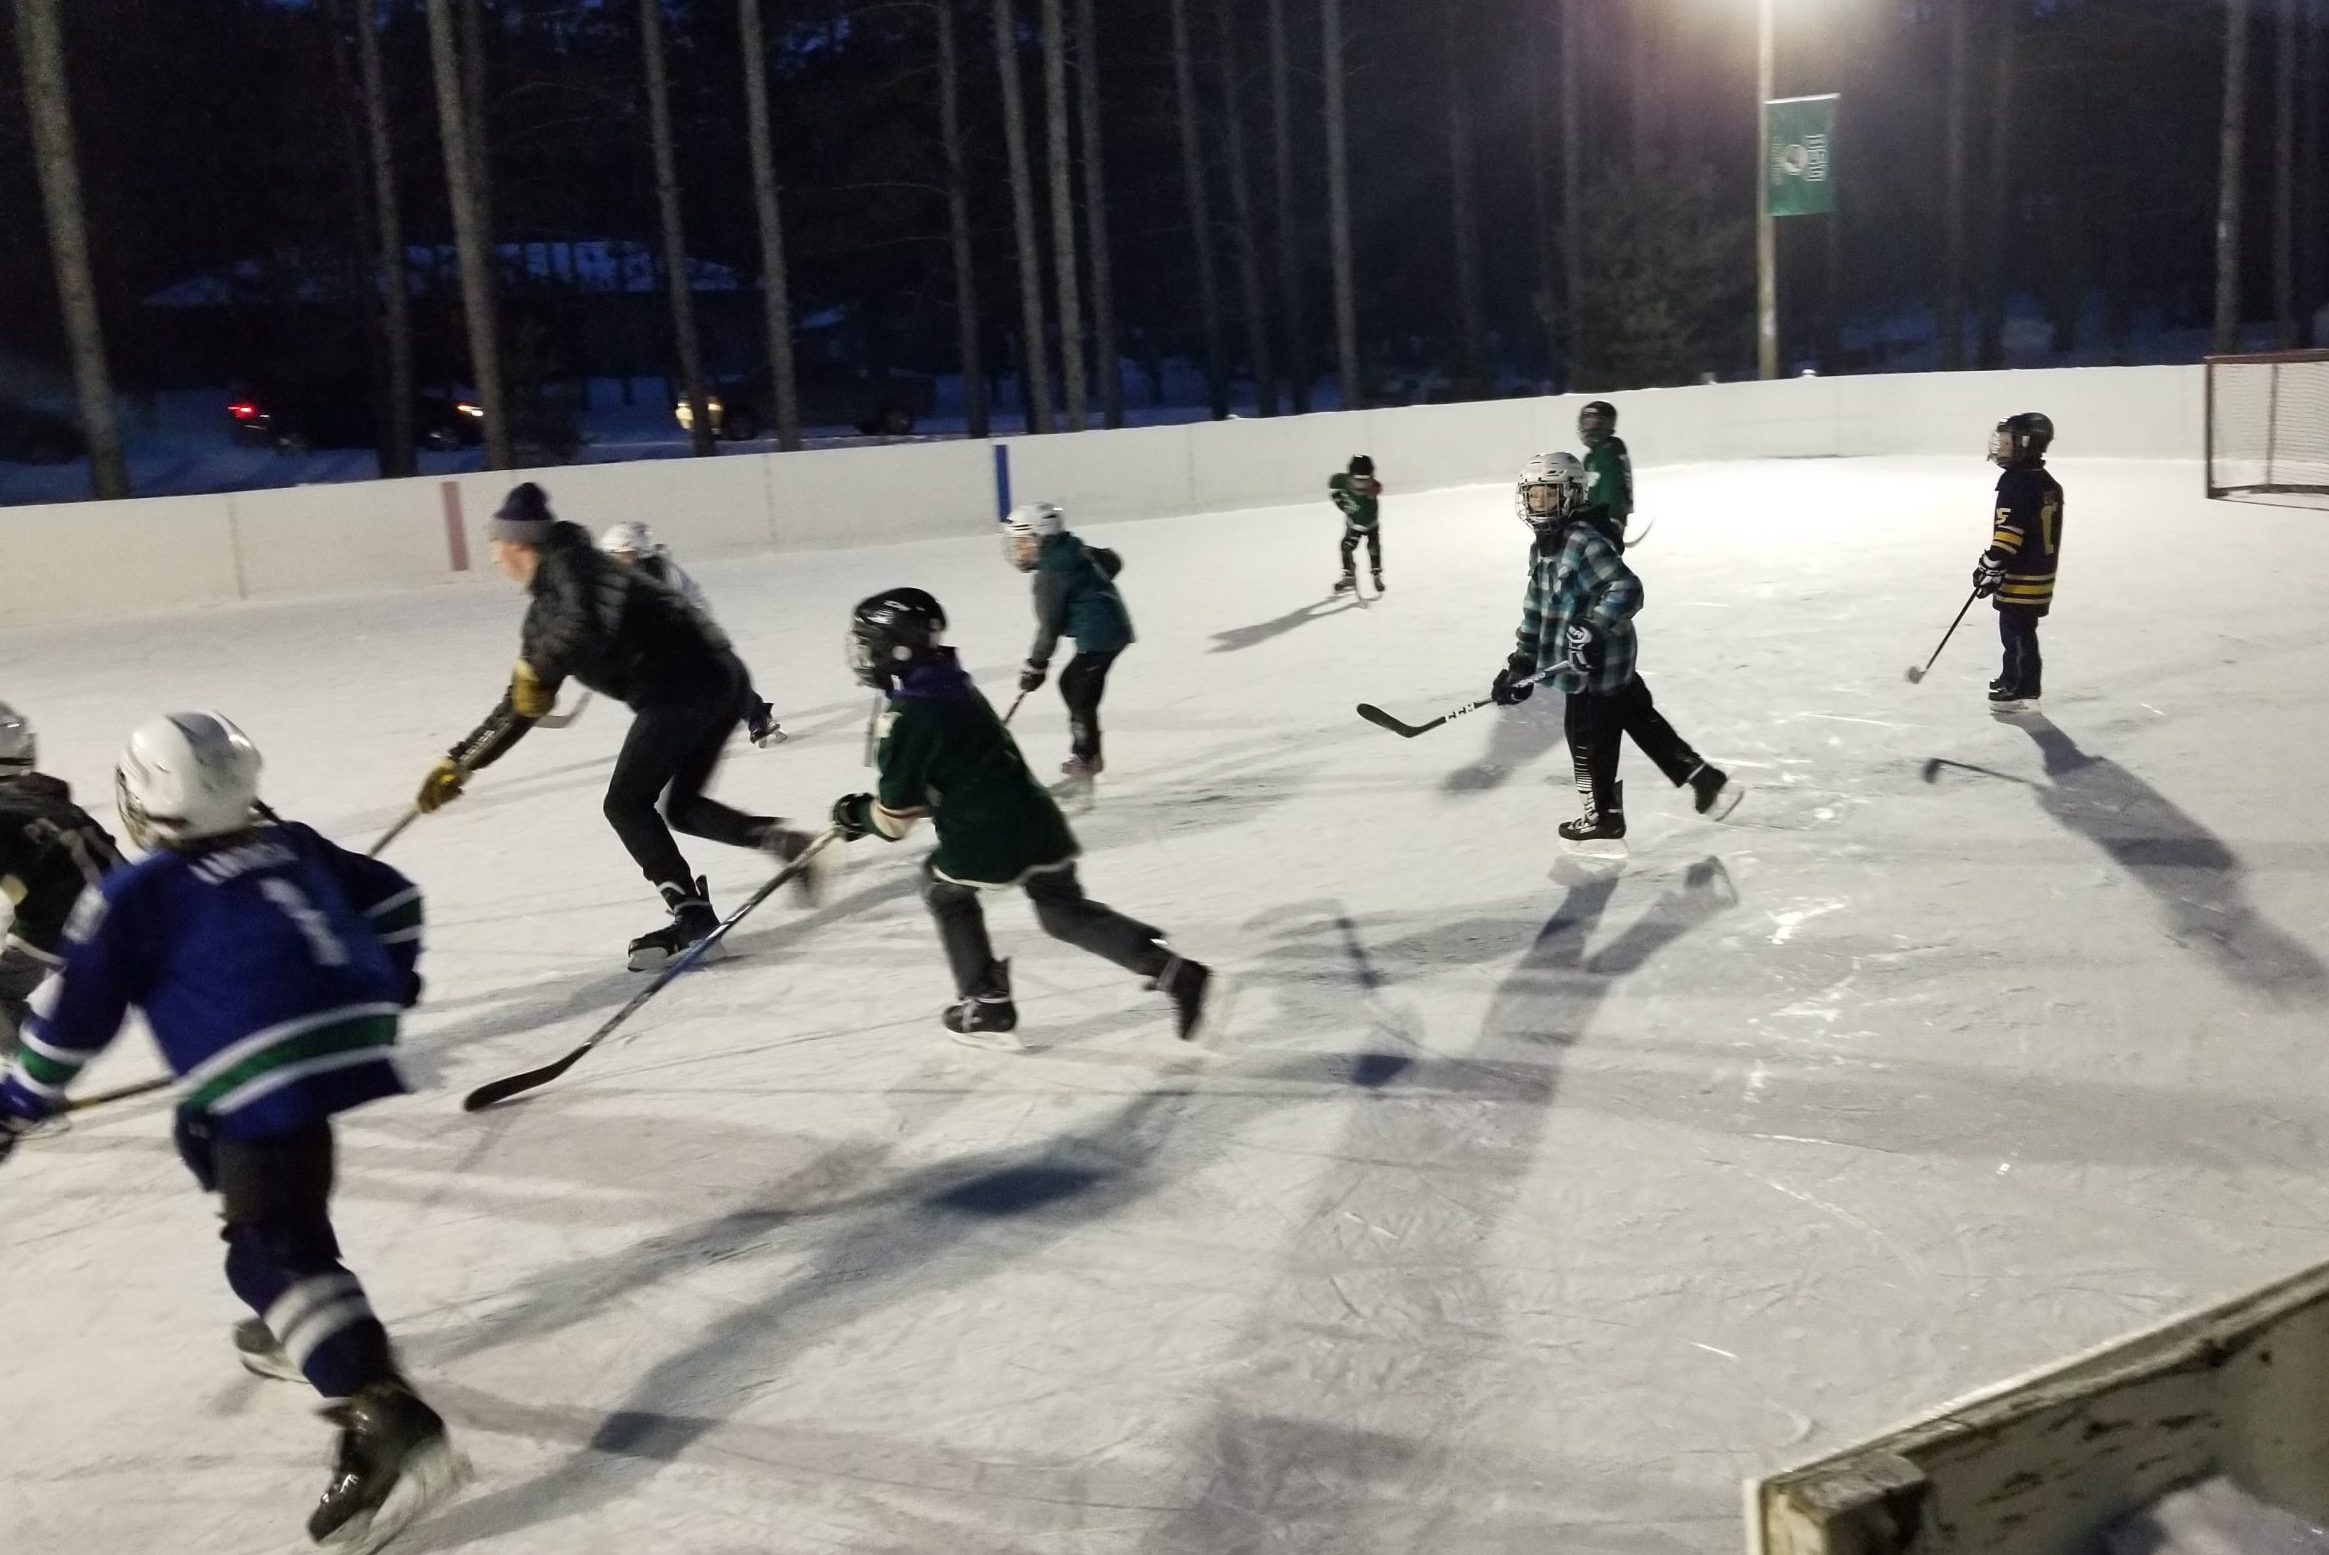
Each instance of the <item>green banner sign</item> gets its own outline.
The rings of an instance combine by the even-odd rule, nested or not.
[[[1832,152],[1837,98],[1835,94],[1772,100],[1766,104],[1769,157],[1767,175],[1770,209],[1775,216],[1828,214],[1835,209]]]

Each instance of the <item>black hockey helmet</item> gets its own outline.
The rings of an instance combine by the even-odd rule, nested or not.
[[[1589,447],[1599,446],[1615,434],[1617,423],[1617,410],[1609,401],[1598,400],[1587,403],[1580,408],[1577,425],[1580,438]]]
[[[848,663],[859,683],[887,691],[904,672],[930,659],[942,646],[947,619],[943,608],[931,594],[916,587],[886,589],[861,601],[853,611],[847,645]]]
[[[1348,473],[1358,476],[1372,477],[1375,473],[1375,464],[1370,456],[1362,454],[1351,458],[1347,467]]]
[[[2042,413],[2028,412],[2012,415],[1997,423],[1990,438],[1989,459],[2003,468],[2043,460],[2054,437],[2054,426],[2050,418]]]

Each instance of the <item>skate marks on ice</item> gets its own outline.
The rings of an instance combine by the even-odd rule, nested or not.
[[[2262,992],[2273,999],[2316,1005],[2329,1001],[2329,970],[2311,950],[2263,918],[2248,898],[2247,867],[2224,841],[2137,775],[2110,758],[2086,753],[2072,736],[2041,714],[2019,718],[2012,724],[2037,745],[2049,784],[2031,785],[2043,810],[2066,830],[2093,843],[2149,892],[2161,909],[2170,939],[2198,956],[2226,981]]]
[[[1299,1216],[1276,1279],[1241,1335],[1242,1357],[1187,1450],[1187,1479],[1172,1497],[1183,1509],[1151,1527],[1140,1555],[1218,1555],[1224,1551],[1562,1547],[1561,1527],[1591,1522],[1598,1550],[1673,1548],[1651,1525],[1734,1516],[1727,1504],[1691,1508],[1675,1486],[1631,1483],[1593,1463],[1565,1481],[1547,1477],[1559,1459],[1516,1466],[1490,1483],[1540,1488],[1480,1497],[1480,1459],[1500,1459],[1512,1425],[1496,1412],[1517,1385],[1507,1373],[1528,1343],[1511,1335],[1510,1275],[1490,1250],[1538,1158],[1563,1081],[1563,1054],[1587,1038],[1605,1001],[1661,950],[1721,916],[1737,900],[1719,860],[1692,864],[1605,944],[1593,945],[1621,891],[1634,898],[1645,882],[1608,878],[1575,884],[1495,990],[1478,1033],[1460,1053],[1433,1054],[1418,1073],[1452,1069],[1493,1075],[1494,1086],[1473,1085],[1458,1104],[1396,1082],[1354,1107],[1335,1155],[1346,1164],[1321,1184],[1315,1205]]]

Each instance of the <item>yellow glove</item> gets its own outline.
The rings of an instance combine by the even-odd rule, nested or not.
[[[433,813],[459,796],[463,791],[469,774],[452,759],[448,757],[439,760],[425,779],[414,805],[423,814]]]
[[[510,691],[512,709],[521,716],[530,720],[543,718],[555,709],[555,693],[544,688],[530,664],[520,659],[514,668]]]

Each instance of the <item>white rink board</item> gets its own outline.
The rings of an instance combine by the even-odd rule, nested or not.
[[[935,1021],[951,990],[916,890],[921,847],[859,843],[824,910],[775,903],[740,929],[735,959],[677,982],[620,1041],[522,1107],[464,1117],[465,1088],[562,1052],[638,986],[619,958],[656,909],[598,813],[623,715],[602,701],[568,731],[538,733],[391,853],[429,892],[428,1000],[407,1031],[417,1094],[347,1120],[338,1211],[345,1243],[411,1365],[479,1461],[479,1486],[406,1549],[518,1555],[1073,1551],[1086,1555],[1544,1550],[1600,1555],[1736,1550],[1739,1483],[2318,1259],[2326,1225],[2329,818],[2306,798],[2322,761],[2329,529],[2311,512],[2237,509],[2248,569],[2235,611],[2194,595],[2187,537],[2235,510],[2203,506],[2194,465],[2062,461],[2071,506],[2061,606],[2046,624],[2049,718],[2000,726],[1981,703],[1996,649],[1986,609],[1912,688],[1986,538],[1993,473],[1975,454],[1646,468],[1644,671],[1679,730],[1761,792],[1730,826],[1702,823],[1629,751],[1633,867],[1613,882],[1573,874],[1551,832],[1576,806],[1550,694],[1403,742],[1351,716],[1361,699],[1416,719],[1478,696],[1511,641],[1525,544],[1505,486],[1392,495],[1390,596],[1367,610],[1326,603],[1340,521],[1323,503],[1091,529],[1120,551],[1140,637],[1112,678],[1104,802],[1080,827],[1088,886],[1244,982],[1236,1039],[1210,1060],[1177,1051],[1153,995],[994,903],[1034,1053],[1006,1058],[951,1046]],[[13,1324],[0,1545],[87,1555],[258,1555],[292,1548],[325,1469],[310,1399],[236,1370],[213,1217],[172,1157],[160,1108],[100,1113],[8,1162],[0,1302]],[[502,691],[522,600],[490,578],[466,587],[204,609],[138,623],[0,634],[0,694],[39,720],[47,762],[98,797],[123,732],[165,707],[218,705],[261,741],[275,804],[361,846]],[[988,518],[959,539],[707,560],[696,570],[797,742],[731,756],[723,797],[812,819],[859,787],[866,700],[840,664],[848,606],[885,583],[934,587],[982,684],[1004,695],[1029,634],[1028,583],[999,557]],[[1047,687],[1013,725],[1039,769],[1065,755],[1064,714]],[[707,845],[690,853],[728,905],[760,878],[754,860]],[[138,1079],[152,1059],[126,1042],[91,1084]]]
[[[1370,452],[1394,494],[1507,478],[1534,452],[1574,446],[1575,412],[1588,396],[1570,395],[1062,435],[608,464],[456,477],[466,556],[449,544],[440,478],[296,488],[244,498],[198,497],[0,509],[0,576],[38,578],[41,586],[0,590],[0,626],[119,618],[167,608],[283,594],[326,593],[447,582],[485,568],[484,524],[516,479],[541,481],[560,514],[593,527],[642,518],[692,555],[824,549],[975,534],[995,517],[994,448],[1009,450],[1016,499],[1058,501],[1091,522],[1323,501],[1324,482],[1356,453]],[[2196,458],[2201,450],[2202,369],[2167,367],[1877,376],[1728,384],[1613,394],[1639,467],[1727,459],[1978,453],[1994,421],[2019,409],[2043,408],[2055,417],[2065,454],[2088,457]]]

